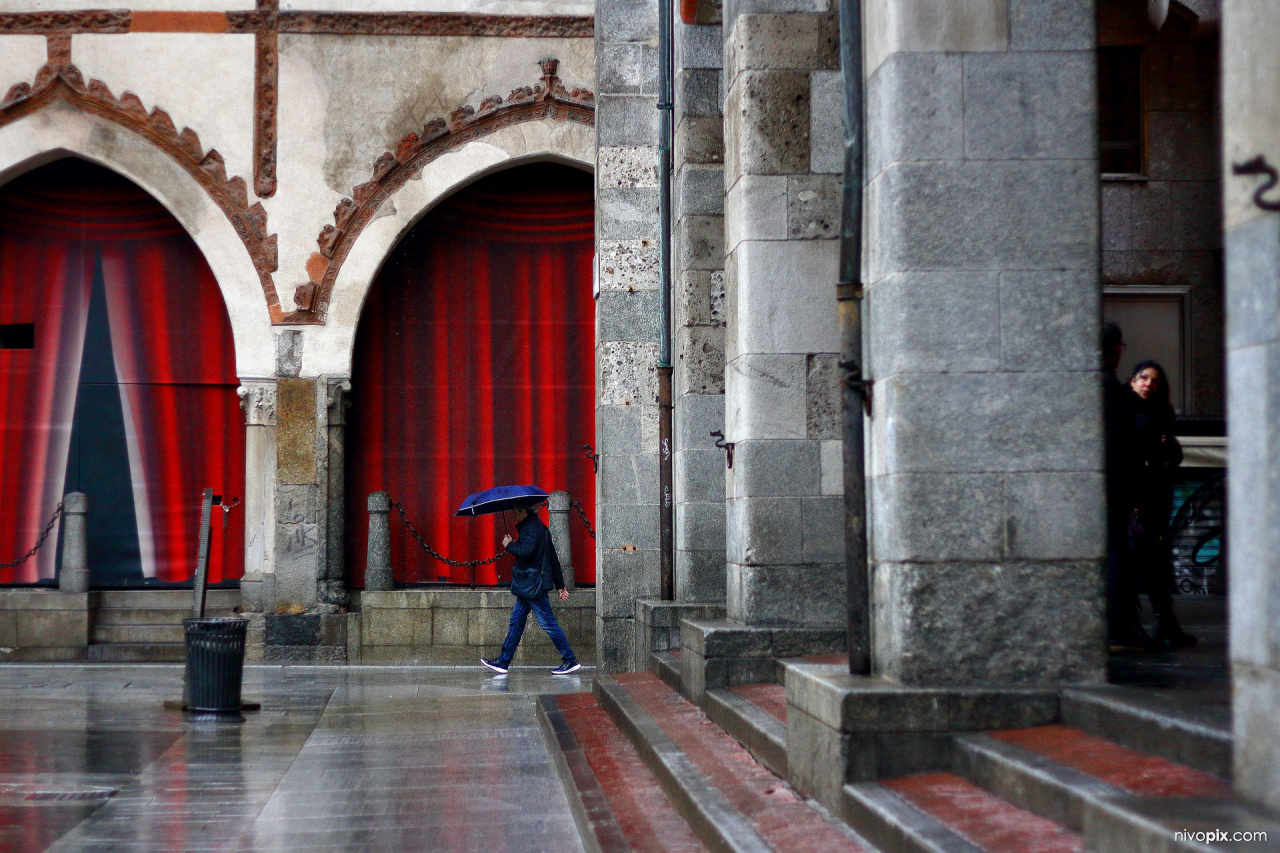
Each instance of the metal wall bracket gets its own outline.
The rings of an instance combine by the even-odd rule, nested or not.
[[[727,467],[731,469],[733,465],[735,443],[731,442],[725,442],[723,431],[711,431],[709,435],[716,438],[715,447],[726,450]]]
[[[593,466],[593,472],[598,474],[599,470],[599,454],[594,452],[593,446],[589,444],[585,444],[581,447],[585,452],[585,457],[591,461]]]
[[[1267,211],[1280,212],[1280,201],[1268,201],[1262,197],[1274,187],[1280,178],[1276,168],[1268,163],[1263,155],[1259,155],[1242,163],[1233,164],[1232,169],[1234,175],[1266,175],[1269,179],[1254,191],[1253,202],[1260,208]]]

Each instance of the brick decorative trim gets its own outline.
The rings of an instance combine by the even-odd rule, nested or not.
[[[287,323],[324,323],[332,289],[340,268],[364,227],[373,219],[381,204],[428,164],[445,153],[498,130],[528,121],[550,119],[594,126],[594,95],[586,89],[566,90],[557,74],[558,59],[548,58],[540,61],[543,76],[537,84],[513,90],[505,100],[499,95],[483,99],[478,108],[467,105],[427,122],[420,133],[410,133],[399,141],[394,151],[387,151],[374,162],[372,179],[353,188],[351,196],[341,200],[334,211],[334,223],[324,227],[317,239],[319,251],[308,266],[312,281],[298,289],[294,299],[300,309],[285,317]]]
[[[178,132],[166,111],[154,107],[149,113],[136,95],[127,91],[117,99],[104,82],[94,79],[86,84],[79,69],[69,63],[49,63],[40,68],[33,83],[22,82],[11,87],[0,104],[0,128],[53,103],[62,102],[113,122],[137,134],[167,154],[194,177],[224,213],[243,242],[258,273],[272,321],[279,324],[282,314],[272,277],[277,268],[277,236],[268,232],[267,215],[260,202],[249,206],[246,182],[240,177],[227,177],[223,157],[214,148],[205,152],[196,132],[187,127]]]
[[[258,0],[258,28],[255,33],[255,89],[253,146],[255,193],[262,198],[272,197],[276,190],[276,176],[278,81],[278,0]]]
[[[83,10],[79,11],[9,13],[0,15],[0,35],[25,34],[38,35],[88,33],[125,33],[130,31],[132,14],[128,11],[116,10]]]
[[[494,37],[560,38],[589,38],[594,36],[594,19],[590,16],[512,16],[447,13],[375,13],[294,11],[279,13],[279,31],[289,33],[339,35],[485,36]]]

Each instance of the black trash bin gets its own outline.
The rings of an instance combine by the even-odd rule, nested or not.
[[[204,617],[185,619],[186,657],[187,710],[196,714],[225,715],[238,718],[241,710],[241,691],[248,619],[239,617]]]

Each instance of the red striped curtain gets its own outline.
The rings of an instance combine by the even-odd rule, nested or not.
[[[99,501],[133,501],[136,512],[141,560],[138,576],[172,582],[189,581],[194,569],[201,491],[207,485],[228,498],[242,496],[244,477],[244,426],[239,408],[231,328],[214,276],[193,242],[167,210],[139,188],[105,170],[75,161],[63,161],[25,175],[0,190],[0,324],[34,323],[35,349],[0,349],[0,391],[5,426],[0,441],[0,562],[31,546],[63,491],[89,299],[95,268],[101,265],[118,387],[125,420],[132,494],[90,495],[90,514]],[[225,534],[219,522],[211,539],[210,583],[243,575],[243,512],[233,514]],[[53,547],[42,548],[38,563],[0,572],[0,583],[30,582],[55,576]]]
[[[367,546],[367,497],[371,491],[387,490],[428,544],[453,560],[485,559],[499,552],[504,517],[454,518],[453,513],[468,494],[496,485],[535,484],[549,492],[564,488],[594,522],[594,472],[581,447],[594,442],[594,303],[592,298],[593,196],[590,176],[577,170],[545,164],[508,170],[475,183],[441,204],[409,232],[382,269],[366,301],[356,342],[347,441],[347,565],[351,584],[362,586]],[[397,581],[470,583],[470,570],[435,562],[415,543],[393,509],[392,559]],[[594,583],[594,547],[575,512],[571,526],[572,559],[578,583]],[[476,570],[478,584],[510,580],[510,557]]]

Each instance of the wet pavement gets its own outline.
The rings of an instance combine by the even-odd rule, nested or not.
[[[243,698],[263,704],[240,724],[193,722],[161,703],[182,696],[181,666],[4,665],[0,671],[0,849],[6,853],[45,851],[434,851],[438,850],[579,851],[582,845],[535,716],[535,695],[589,690],[592,670],[558,678],[539,666],[497,677],[478,667],[247,667]]]

